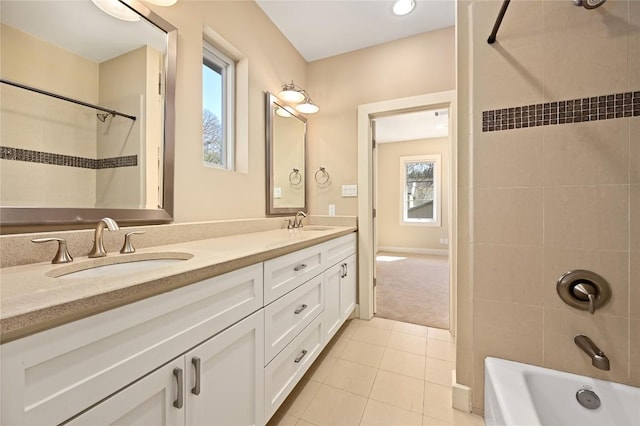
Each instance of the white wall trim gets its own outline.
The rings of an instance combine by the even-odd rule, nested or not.
[[[452,388],[452,407],[456,409],[471,413],[472,409],[471,388],[465,385],[454,382]]]
[[[359,188],[358,205],[358,215],[359,291],[360,318],[369,319],[373,317],[374,304],[373,299],[373,281],[375,261],[372,210],[373,212],[373,157],[370,142],[370,125],[371,118],[384,113],[392,112],[413,111],[435,106],[449,107],[450,151],[449,194],[449,208],[448,221],[450,225],[449,229],[450,283],[450,329],[455,336],[456,324],[456,308],[457,280],[455,268],[457,261],[457,148],[457,110],[456,103],[457,97],[456,90],[440,92],[361,105],[358,106],[357,132],[358,142],[358,184]]]
[[[378,246],[378,252],[404,253],[411,254],[422,254],[444,256],[448,256],[449,252],[448,249],[438,249],[422,248],[404,247],[382,246]]]

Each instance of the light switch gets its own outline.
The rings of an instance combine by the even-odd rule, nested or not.
[[[277,199],[281,198],[282,196],[282,192],[281,187],[274,187],[274,192],[273,197]]]
[[[342,185],[342,196],[345,197],[357,197],[357,185]]]

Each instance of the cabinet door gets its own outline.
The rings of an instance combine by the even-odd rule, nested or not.
[[[184,365],[184,357],[180,357],[129,386],[65,424],[74,426],[121,425],[152,425],[156,426],[173,425],[184,425],[185,415],[183,384],[185,370]],[[177,409],[176,405],[183,405]],[[180,391],[178,385],[182,385]],[[183,404],[179,404],[181,398]]]
[[[186,354],[187,373],[186,402],[188,409],[186,418],[189,425],[263,425],[264,407],[264,377],[263,373],[264,347],[263,311],[262,309],[195,348]]]
[[[342,264],[337,264],[330,268],[325,273],[325,303],[322,324],[322,330],[324,338],[324,342],[328,342],[334,335],[340,327],[342,323],[341,318],[341,309],[340,305],[341,287],[340,283],[343,270]]]
[[[357,266],[356,261],[356,256],[352,255],[340,264],[343,265],[343,273],[341,277],[340,288],[340,312],[341,324],[349,318],[355,307],[356,301]]]

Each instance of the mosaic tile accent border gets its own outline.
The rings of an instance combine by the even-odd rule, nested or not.
[[[640,91],[635,91],[594,97],[514,107],[483,111],[482,116],[482,132],[488,132],[542,126],[562,124],[640,116]]]
[[[91,169],[102,169],[138,166],[138,156],[136,155],[97,159],[65,155],[10,147],[0,146],[0,159],[29,162],[53,165]]]

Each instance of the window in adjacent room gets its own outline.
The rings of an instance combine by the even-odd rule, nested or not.
[[[235,62],[227,55],[210,43],[205,41],[203,51],[203,65],[202,69],[203,93],[203,157],[205,165],[232,170],[234,166],[234,137],[235,107],[234,103],[235,93]]]
[[[440,174],[441,155],[425,155],[421,156],[400,157],[400,171],[402,214],[402,223],[407,224],[440,225],[440,193],[441,189]]]

